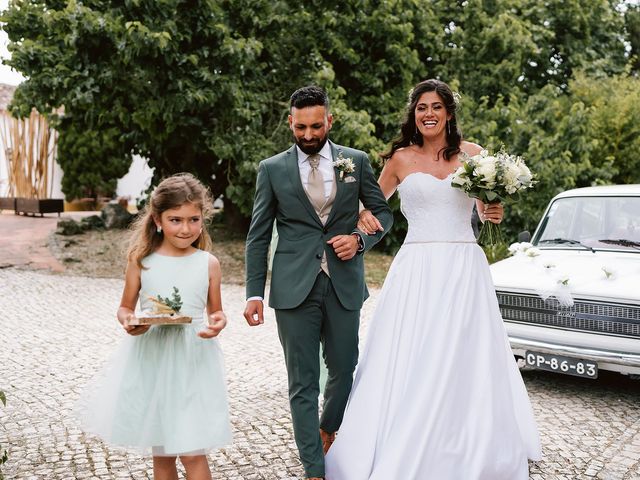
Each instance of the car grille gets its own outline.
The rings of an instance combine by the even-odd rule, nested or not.
[[[611,335],[640,338],[640,306],[576,300],[572,307],[563,307],[554,297],[546,300],[534,295],[516,294],[498,291],[497,295],[501,313],[505,320],[522,323],[543,325],[556,328],[590,332],[596,332]]]

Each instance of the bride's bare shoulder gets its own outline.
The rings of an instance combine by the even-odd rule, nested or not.
[[[416,149],[414,145],[409,146],[400,148],[394,152],[394,154],[389,158],[388,162],[394,164],[394,166],[403,166],[408,163],[412,163],[416,154]]]
[[[479,154],[483,149],[480,145],[470,142],[466,141],[462,141],[460,145],[460,150],[470,156],[473,156]]]

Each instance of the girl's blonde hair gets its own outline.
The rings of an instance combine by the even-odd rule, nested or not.
[[[202,211],[203,221],[203,226],[201,234],[192,244],[196,248],[207,251],[211,249],[212,241],[207,229],[207,225],[213,213],[213,202],[209,189],[202,184],[196,177],[188,173],[179,173],[162,180],[152,193],[144,209],[132,226],[132,234],[127,254],[127,260],[136,262],[142,270],[142,259],[154,252],[162,244],[163,236],[157,229],[154,218],[159,218],[164,211],[181,206],[186,203],[192,203]]]

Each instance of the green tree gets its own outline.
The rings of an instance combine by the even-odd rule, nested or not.
[[[525,157],[532,170],[536,173],[538,182],[534,189],[524,194],[522,200],[508,207],[504,226],[508,237],[514,241],[517,232],[525,228],[533,231],[543,211],[551,198],[564,190],[601,184],[619,184],[640,183],[640,84],[635,76],[623,74],[600,78],[593,77],[578,71],[568,85],[568,93],[550,85],[531,96],[515,98],[507,105],[497,102],[492,108],[482,105],[478,108],[486,113],[482,122],[474,123],[470,133],[473,137],[486,139],[485,145],[496,150],[504,141],[511,150]],[[508,130],[500,126],[501,122],[509,126]]]
[[[24,115],[34,106],[45,113],[64,105],[64,115],[50,114],[61,134],[60,160],[68,178],[64,186],[69,195],[107,190],[135,152],[147,158],[157,178],[178,171],[191,171],[210,184],[215,196],[224,196],[226,222],[243,228],[251,210],[257,163],[292,143],[286,120],[289,94],[302,84],[317,83],[330,91],[335,119],[332,139],[366,150],[374,160],[396,134],[410,87],[423,78],[440,77],[463,94],[462,124],[466,138],[495,149],[503,143],[541,170],[540,197],[567,186],[624,178],[622,142],[607,164],[595,160],[604,147],[594,147],[589,112],[591,97],[575,97],[582,91],[578,73],[584,81],[625,77],[626,45],[633,47],[637,9],[628,8],[626,21],[614,0],[430,0],[358,0],[297,2],[289,0],[127,0],[120,2],[101,0],[14,0],[0,18],[10,38],[11,65],[29,78],[17,90],[12,109]],[[523,208],[506,225],[511,232],[530,221],[531,210]],[[398,244],[401,227],[385,239],[388,249]],[[564,149],[564,134],[575,144]],[[616,90],[610,96],[627,98]]]
[[[625,22],[628,35],[630,49],[630,53],[632,56],[632,68],[637,75],[640,70],[640,5],[635,4],[628,7],[628,9],[625,14]]]

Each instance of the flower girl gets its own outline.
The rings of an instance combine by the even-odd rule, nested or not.
[[[136,448],[153,455],[154,478],[159,479],[177,479],[176,458],[180,459],[190,480],[212,478],[205,452],[229,443],[231,439],[222,354],[216,338],[227,322],[221,303],[221,270],[218,260],[208,252],[212,242],[203,223],[211,213],[212,203],[207,189],[191,174],[177,174],[162,181],[151,195],[146,209],[135,224],[129,249],[124,288],[117,318],[128,334],[105,369],[91,383],[80,403],[82,424],[85,430],[97,434],[108,443]],[[143,313],[135,315],[138,299]]]

